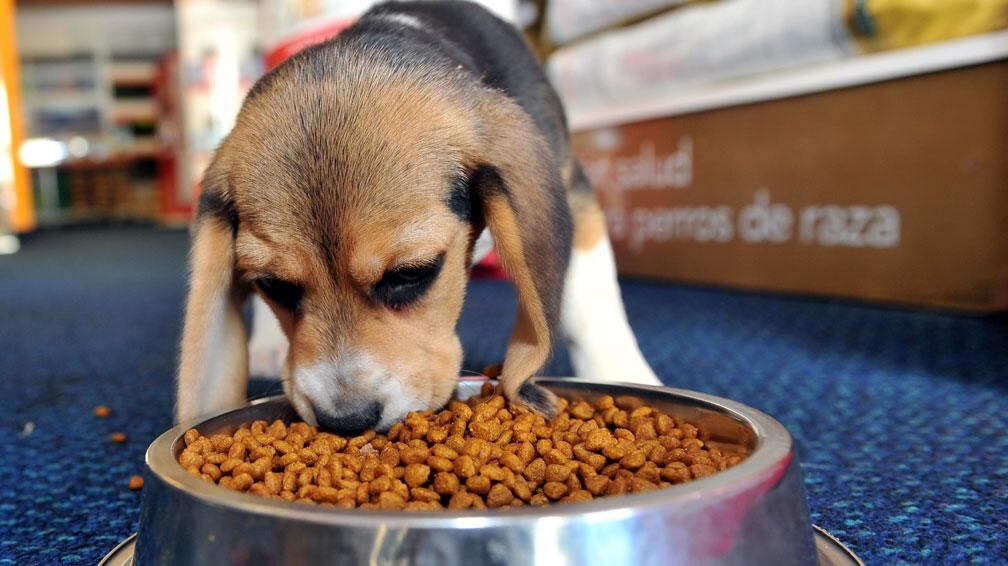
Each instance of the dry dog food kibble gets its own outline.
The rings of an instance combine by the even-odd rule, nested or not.
[[[646,406],[623,407],[606,395],[592,403],[561,401],[559,414],[551,420],[509,403],[487,383],[479,395],[466,401],[452,400],[445,410],[412,413],[381,435],[372,430],[350,438],[318,430],[302,422],[292,423],[256,421],[240,428],[232,435],[219,434],[203,437],[195,428],[186,432],[179,463],[193,475],[226,488],[261,496],[332,507],[416,510],[506,508],[562,502],[587,501],[597,497],[649,491],[700,478],[735,465],[745,456],[706,446],[701,431],[690,424]]]
[[[135,491],[143,488],[143,477],[138,475],[134,475],[129,478],[128,486],[130,490]]]

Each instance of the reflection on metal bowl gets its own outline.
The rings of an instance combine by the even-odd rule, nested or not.
[[[292,419],[296,417],[284,397],[276,397],[199,422],[176,427],[156,439],[149,447],[139,533],[135,548],[135,564],[278,564],[343,563],[551,565],[562,564],[775,564],[817,564],[817,555],[801,475],[790,434],[772,417],[733,401],[684,390],[560,379],[541,379],[537,382],[565,398],[590,400],[609,393],[626,405],[647,404],[681,417],[709,432],[709,443],[741,446],[752,453],[737,466],[704,478],[660,490],[577,503],[531,508],[452,512],[399,512],[327,509],[268,499],[223,489],[188,474],[177,462],[186,429],[196,427],[202,434],[229,433],[250,420]],[[463,399],[477,392],[482,382],[462,381],[456,394]]]

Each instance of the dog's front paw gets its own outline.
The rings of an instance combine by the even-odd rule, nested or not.
[[[559,411],[559,400],[555,394],[545,388],[534,383],[530,380],[525,382],[519,389],[517,393],[517,402],[528,407],[534,411],[539,413],[548,419],[556,416]]]

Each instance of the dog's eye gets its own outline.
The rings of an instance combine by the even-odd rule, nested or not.
[[[300,307],[303,294],[303,289],[295,284],[272,277],[263,277],[255,279],[255,284],[260,291],[270,300],[282,307],[292,312],[298,311]]]
[[[394,309],[402,308],[418,300],[430,286],[436,278],[443,264],[443,256],[439,256],[432,262],[418,265],[402,267],[388,271],[384,274],[381,280],[372,287],[371,292],[372,299],[376,302]]]

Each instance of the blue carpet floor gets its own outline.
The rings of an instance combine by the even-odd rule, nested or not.
[[[828,529],[871,564],[1006,563],[1008,546],[1008,322],[1004,317],[969,318],[630,282],[624,285],[625,302],[645,354],[666,384],[727,396],[761,409],[781,420],[798,440],[814,521]],[[42,233],[27,240],[20,254],[0,258],[0,538],[0,564],[92,564],[136,528],[140,495],[125,488],[128,476],[141,471],[146,444],[171,424],[172,384],[184,289],[185,232],[121,228]],[[467,350],[466,368],[477,369],[502,358],[515,301],[507,283],[473,282],[459,329]],[[570,371],[566,356],[560,351],[545,372],[564,375]],[[113,414],[104,421],[91,416],[94,405],[110,405]],[[106,440],[113,431],[127,432],[130,440],[119,446]]]

